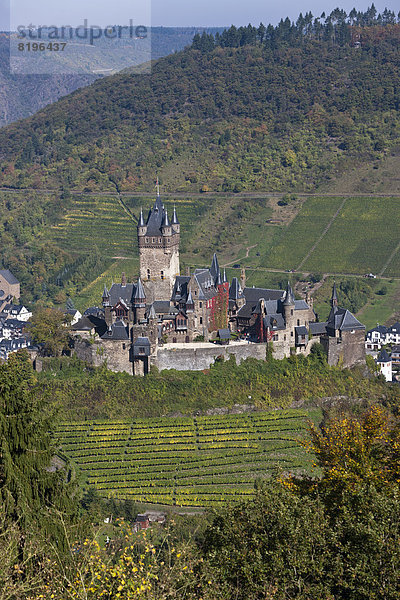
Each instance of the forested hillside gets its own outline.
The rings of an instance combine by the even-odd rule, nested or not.
[[[166,189],[199,191],[204,185],[215,190],[268,189],[310,189],[328,179],[343,162],[379,159],[387,152],[397,152],[400,137],[398,69],[400,49],[400,25],[390,24],[363,27],[346,25],[346,35],[308,35],[306,27],[297,35],[282,22],[280,35],[243,40],[247,45],[232,47],[229,36],[225,46],[214,42],[198,50],[202,38],[197,38],[194,47],[159,60],[154,65],[151,75],[118,74],[75,92],[22,123],[12,125],[0,131],[1,167],[0,186],[68,188],[85,190],[114,189],[128,190],[149,189],[157,171]]]
[[[92,74],[26,75],[10,73],[9,64],[9,34],[0,32],[0,127],[20,119],[25,118],[33,114],[38,110],[81,87],[85,87],[100,77],[100,74]],[[183,28],[153,27],[151,31],[152,59],[156,59],[182,49],[190,44],[196,32],[203,31],[203,28],[191,27]],[[112,44],[106,45],[102,39],[96,43],[96,48],[91,50],[90,57],[81,50],[81,60],[85,67],[86,73],[90,65],[95,71],[97,56],[111,55],[115,72],[127,67],[127,59],[128,55],[125,47],[123,53],[115,54]],[[218,28],[208,28],[207,32],[216,32]],[[60,55],[61,67],[64,57]],[[65,58],[67,68],[69,63]],[[129,39],[123,43],[129,43]]]

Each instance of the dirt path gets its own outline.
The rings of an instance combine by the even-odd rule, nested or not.
[[[238,258],[222,265],[220,266],[224,267],[227,267],[242,260],[246,258],[248,258],[250,250],[253,248],[254,248],[258,245],[256,244],[253,245],[246,248],[246,253],[244,257]]]
[[[393,259],[396,254],[400,249],[400,241],[398,244],[391,254],[388,259],[385,263],[382,269],[379,273],[379,275],[381,278],[383,274]]]

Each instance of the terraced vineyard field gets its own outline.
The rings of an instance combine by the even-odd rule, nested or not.
[[[90,421],[60,424],[57,436],[62,452],[72,460],[86,477],[88,485],[96,488],[101,495],[129,499],[143,503],[183,506],[214,506],[224,501],[247,497],[253,493],[255,479],[269,477],[274,469],[296,472],[307,470],[311,467],[311,459],[298,444],[297,440],[304,437],[308,419],[320,419],[319,411],[288,410],[205,417],[144,419],[131,421]]]

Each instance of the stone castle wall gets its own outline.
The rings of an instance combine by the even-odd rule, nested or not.
[[[349,331],[342,332],[341,342],[337,342],[340,338],[324,336],[321,336],[321,342],[327,354],[328,364],[332,366],[339,365],[345,368],[349,368],[357,364],[365,362],[365,330],[355,330],[353,334]]]
[[[168,369],[185,370],[200,370],[207,369],[215,362],[216,358],[221,357],[225,360],[229,360],[230,356],[234,356],[237,364],[248,358],[254,358],[258,360],[265,360],[266,356],[266,344],[242,343],[234,342],[228,345],[205,344],[203,343],[185,344],[186,347],[177,344],[160,347],[158,349],[156,357],[152,357],[151,362],[160,370]]]
[[[76,339],[74,349],[78,358],[96,367],[102,366],[107,361],[107,367],[114,372],[126,372],[133,375],[133,365],[130,359],[129,347],[130,345],[128,341],[124,342],[120,341],[104,340],[100,340],[92,342],[85,339]]]

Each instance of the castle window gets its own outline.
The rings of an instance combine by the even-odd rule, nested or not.
[[[150,269],[147,269],[147,277],[149,281],[150,279]]]
[[[284,341],[286,341],[286,337],[287,337],[285,333],[284,337]]]
[[[159,238],[158,242],[159,241],[160,244],[162,242],[162,238]]]
[[[204,318],[200,317],[200,325],[204,324],[203,323],[203,319]]]
[[[122,345],[123,350],[127,349],[126,348],[126,344],[124,342]]]
[[[146,237],[146,243],[149,243],[149,238]]]
[[[300,321],[301,320],[297,319],[297,326],[300,326]]]
[[[155,238],[153,236],[152,241],[153,244],[155,242]]]
[[[293,337],[293,331],[291,331],[291,337]]]
[[[202,302],[199,302],[199,308],[202,308]]]
[[[273,337],[273,341],[278,341],[279,337],[276,333]]]
[[[163,281],[164,277],[164,271],[161,271],[161,278]]]
[[[293,316],[293,309],[291,309],[291,316]]]

